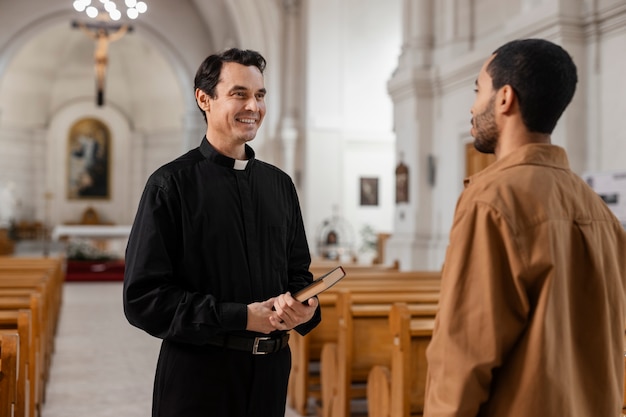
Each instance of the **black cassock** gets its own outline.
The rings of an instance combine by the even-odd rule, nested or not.
[[[265,300],[288,291],[295,292],[313,281],[308,269],[311,261],[296,190],[289,176],[275,167],[256,159],[251,148],[246,146],[247,164],[219,154],[204,137],[199,147],[158,169],[147,181],[128,242],[123,297],[125,313],[130,323],[163,340],[155,381],[153,416],[167,417],[221,416],[284,416],[286,389],[291,360],[288,348],[266,355],[258,355],[209,345],[214,338],[229,335],[253,337],[258,335],[246,331],[247,304]],[[306,334],[321,321],[319,307],[312,320],[295,328],[299,333]]]

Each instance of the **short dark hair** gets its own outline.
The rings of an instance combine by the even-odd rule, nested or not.
[[[208,56],[201,64],[196,73],[194,81],[194,90],[199,89],[203,91],[212,98],[216,98],[216,87],[219,82],[222,68],[224,62],[232,62],[247,66],[256,66],[262,74],[266,65],[266,61],[260,53],[252,50],[244,50],[236,48],[232,48],[219,53]],[[200,109],[202,113],[206,121],[206,115],[202,109]]]
[[[524,39],[509,42],[494,51],[494,57],[487,67],[487,71],[492,79],[493,88],[497,90],[506,85],[510,85],[514,90],[518,100],[522,119],[529,131],[551,134],[565,109],[572,100],[577,85],[577,69],[571,57],[562,47],[543,39]]]

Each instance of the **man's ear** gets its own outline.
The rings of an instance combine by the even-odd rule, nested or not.
[[[202,90],[198,88],[195,91],[195,97],[198,105],[204,112],[210,111],[210,99],[209,95]]]
[[[515,92],[510,85],[506,84],[498,90],[496,97],[496,108],[502,113],[507,113],[511,110],[513,105],[517,99]]]

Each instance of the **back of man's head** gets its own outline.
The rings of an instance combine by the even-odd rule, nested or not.
[[[487,67],[487,71],[492,78],[493,88],[497,90],[505,85],[511,85],[517,97],[522,118],[529,131],[534,132],[551,134],[563,112],[573,98],[577,82],[577,69],[571,57],[562,47],[543,39],[526,39],[511,41],[494,51],[494,58]]]

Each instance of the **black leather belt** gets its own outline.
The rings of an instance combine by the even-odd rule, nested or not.
[[[234,335],[216,335],[209,340],[208,344],[225,348],[249,352],[255,355],[261,355],[273,353],[280,351],[288,345],[289,333],[282,333],[284,334],[273,336],[247,337]]]

